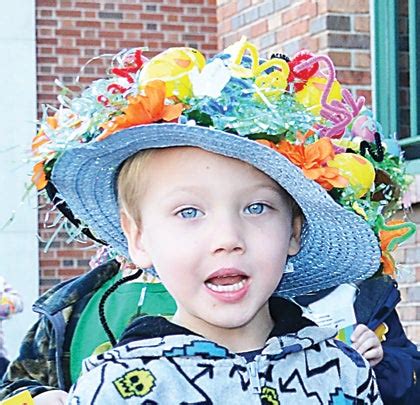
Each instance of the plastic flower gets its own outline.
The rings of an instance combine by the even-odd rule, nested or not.
[[[144,89],[145,95],[128,96],[128,106],[121,109],[123,114],[115,117],[110,121],[102,126],[105,130],[96,139],[99,141],[120,130],[134,126],[153,123],[162,120],[167,121],[171,121],[179,117],[184,107],[181,103],[173,105],[165,105],[165,96],[166,86],[164,82],[159,80],[149,82]]]
[[[45,159],[38,162],[33,166],[33,172],[31,180],[38,190],[45,188],[48,182],[44,169]],[[46,134],[44,129],[42,127],[35,136],[32,141],[32,152],[35,157],[41,156],[39,149],[44,145],[51,142]],[[51,129],[55,129],[58,127],[58,123],[57,119],[54,115],[53,117],[47,117],[46,123]]]
[[[395,276],[395,261],[391,254],[400,244],[412,236],[416,230],[415,224],[401,220],[391,220],[384,224],[382,218],[379,220],[381,221],[380,225],[381,229],[379,233],[380,244],[382,255],[380,260],[383,265],[383,273],[388,275]]]
[[[202,97],[207,96],[213,98],[220,97],[222,91],[231,78],[231,73],[228,67],[226,67],[221,59],[217,58],[208,64],[206,64],[200,73],[197,68],[192,70],[189,75],[192,86],[194,97]]]
[[[342,188],[348,186],[348,180],[341,176],[338,169],[326,165],[328,161],[333,159],[335,154],[332,142],[329,138],[322,138],[312,144],[308,145],[300,144],[296,145],[284,140],[281,141],[277,144],[264,140],[258,141],[276,150],[283,155],[302,170],[305,176],[310,179],[315,181],[327,190],[334,188]]]

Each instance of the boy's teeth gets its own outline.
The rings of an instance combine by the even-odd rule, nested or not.
[[[205,283],[207,287],[213,291],[218,292],[230,292],[237,291],[243,288],[245,284],[244,280],[241,281],[234,284],[226,285],[218,285],[207,282]]]

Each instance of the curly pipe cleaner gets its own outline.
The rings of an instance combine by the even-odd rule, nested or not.
[[[323,136],[333,138],[341,137],[345,129],[359,113],[365,102],[365,97],[359,97],[356,102],[348,89],[343,89],[341,93],[344,101],[332,100],[332,102],[328,104],[328,97],[331,91],[334,82],[336,78],[334,66],[330,58],[325,55],[318,55],[320,56],[315,56],[301,63],[294,68],[298,72],[308,68],[318,62],[324,62],[328,68],[328,72],[326,75],[327,82],[321,97],[321,104],[322,108],[320,112],[321,116],[333,123],[333,127],[320,126],[320,136]]]

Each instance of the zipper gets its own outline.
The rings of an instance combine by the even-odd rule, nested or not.
[[[252,393],[257,394],[261,393],[261,386],[259,377],[258,372],[257,364],[256,360],[251,362],[247,363],[246,367],[250,378],[250,383],[252,391]]]

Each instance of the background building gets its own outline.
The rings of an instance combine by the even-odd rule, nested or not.
[[[398,134],[400,144],[406,152],[411,173],[417,175],[410,196],[413,206],[409,216],[413,222],[420,223],[420,121],[417,107],[420,90],[417,66],[420,56],[416,30],[420,27],[417,0],[231,0],[99,0],[40,0],[34,1],[18,0],[8,3],[0,19],[0,55],[4,60],[0,67],[3,84],[0,114],[4,130],[0,137],[1,167],[0,177],[5,195],[0,204],[0,227],[8,218],[12,210],[19,206],[24,189],[22,185],[30,167],[17,164],[24,149],[34,134],[36,112],[42,103],[56,104],[56,95],[60,89],[54,83],[55,77],[76,92],[85,83],[103,75],[105,67],[103,60],[87,61],[100,54],[113,54],[122,48],[148,46],[150,57],[170,46],[189,46],[200,49],[207,57],[245,35],[261,49],[263,56],[270,56],[274,51],[292,55],[301,48],[330,55],[338,69],[338,79],[356,94],[365,96],[384,126],[384,133]],[[34,197],[20,208],[13,223],[0,233],[0,248],[5,264],[1,274],[13,276],[11,282],[18,286],[23,284],[27,307],[24,315],[14,321],[7,334],[17,336],[25,331],[32,316],[28,309],[37,294],[65,279],[79,275],[88,270],[90,258],[95,251],[87,244],[67,243],[67,233],[54,227],[55,215],[44,201],[40,201],[37,220]],[[399,311],[409,337],[420,344],[420,233],[398,251],[397,256],[403,268],[400,284],[403,298]],[[15,338],[11,345],[13,350],[20,340]],[[80,72],[79,86],[74,84]],[[39,242],[34,236],[39,232]],[[55,232],[57,236],[49,243]]]

